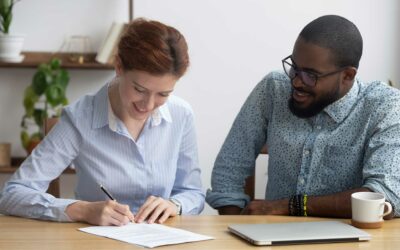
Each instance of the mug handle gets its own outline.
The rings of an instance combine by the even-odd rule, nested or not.
[[[392,205],[388,202],[384,202],[383,205],[388,207],[388,211],[386,212],[382,215],[380,216],[383,217],[391,213],[392,211]]]

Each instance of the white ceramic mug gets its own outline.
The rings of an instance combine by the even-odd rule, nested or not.
[[[352,217],[352,225],[361,228],[369,229],[374,228],[378,228],[382,227],[383,223],[383,217],[391,213],[393,208],[389,202],[385,202],[385,198],[383,194],[372,192],[358,192],[351,195]],[[384,214],[384,208],[387,207],[387,211]]]

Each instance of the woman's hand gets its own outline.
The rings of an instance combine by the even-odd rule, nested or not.
[[[109,200],[110,201],[89,202],[83,201],[79,201],[69,205],[65,211],[68,216],[74,221],[80,221],[89,223],[95,225],[99,225],[106,226],[111,225],[120,226],[125,225],[131,221],[133,222],[135,218],[130,210],[128,205],[124,205],[119,203],[115,201]]]
[[[168,200],[162,199],[164,198],[154,196],[150,196],[146,201],[140,208],[135,217],[135,222],[140,223],[147,219],[147,223],[153,223],[157,221],[158,223],[162,223],[171,216],[177,216],[177,208],[175,204]]]

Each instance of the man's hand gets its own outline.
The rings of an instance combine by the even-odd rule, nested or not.
[[[131,221],[133,222],[135,218],[130,209],[128,205],[124,205],[119,203],[115,201],[109,200],[110,201],[89,202],[83,201],[79,201],[69,205],[66,209],[66,214],[74,221],[80,221],[89,223],[95,225],[109,226],[110,225],[120,226],[125,225]]]
[[[135,222],[140,223],[147,219],[147,223],[153,223],[157,221],[158,223],[162,223],[166,220],[171,216],[177,216],[177,208],[175,204],[168,200],[162,199],[164,198],[154,196],[150,196],[146,201],[140,208],[135,217]]]
[[[285,200],[277,200],[273,201],[263,200],[256,200],[252,201],[243,209],[241,214],[246,215],[287,215],[289,214],[288,207],[288,201],[287,199]]]

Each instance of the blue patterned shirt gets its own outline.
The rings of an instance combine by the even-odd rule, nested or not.
[[[72,163],[76,168],[77,180],[75,195],[77,200],[99,201],[108,199],[98,185],[103,184],[119,203],[130,205],[131,211],[135,212],[151,194],[167,199],[172,197],[182,204],[182,214],[197,214],[202,211],[204,204],[204,193],[201,188],[200,169],[198,163],[197,144],[192,110],[186,102],[174,96],[170,96],[165,104],[155,110],[147,121],[137,141],[133,140],[124,124],[112,112],[108,99],[108,85],[105,85],[97,94],[85,96],[72,105],[64,109],[61,119],[6,184],[0,196],[0,213],[50,220],[69,221],[68,217],[65,213],[65,208],[76,200],[56,198],[45,192],[50,181],[60,175],[66,167]]]
[[[207,192],[206,200],[214,208],[229,205],[243,207],[249,202],[249,197],[243,193],[244,180],[248,175],[253,175],[255,160],[263,145],[267,143],[269,152],[268,169],[268,179],[265,198],[269,200],[288,198],[294,194],[326,195],[357,188],[364,187],[383,194],[396,208],[395,215],[400,216],[400,91],[377,81],[367,84],[356,80],[348,93],[342,98],[328,106],[314,117],[305,119],[298,118],[289,111],[288,103],[291,93],[291,82],[284,73],[272,72],[263,79],[254,89],[239,112],[216,160],[212,175],[212,189]]]

